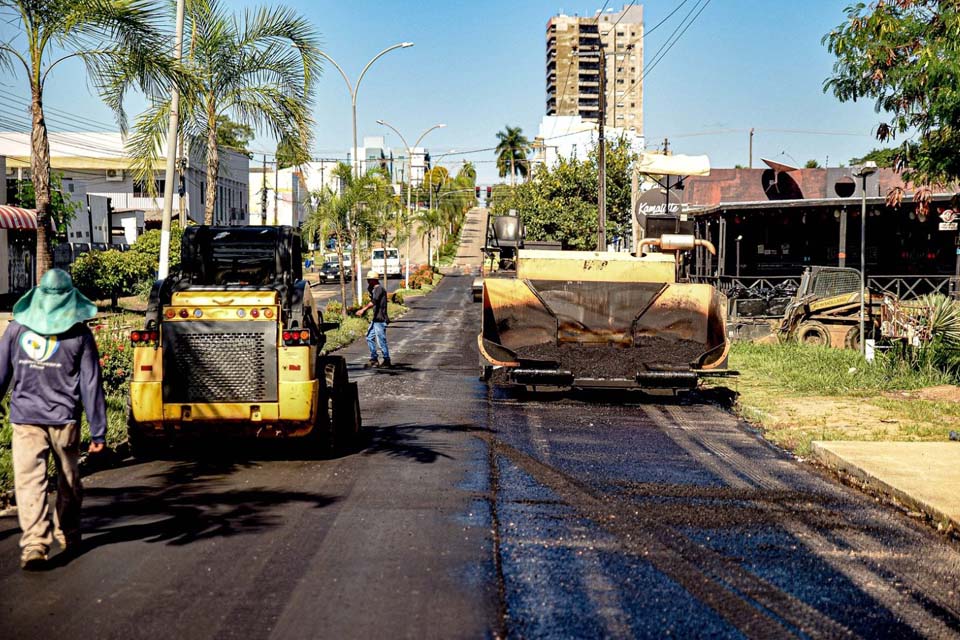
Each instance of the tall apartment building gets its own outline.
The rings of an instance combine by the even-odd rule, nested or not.
[[[603,47],[606,59],[606,125],[619,127],[643,135],[642,83],[643,55],[643,11],[640,5],[625,6],[619,13],[612,10],[589,17],[558,15],[548,20],[546,34],[546,116],[581,116],[584,120],[599,122],[600,106],[600,47]]]

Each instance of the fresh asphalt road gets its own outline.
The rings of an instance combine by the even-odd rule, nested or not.
[[[450,277],[389,329],[396,370],[372,371],[358,368],[366,357],[362,344],[345,350],[360,386],[366,436],[362,451],[333,460],[293,460],[233,452],[222,456],[133,464],[88,476],[84,510],[85,548],[80,556],[33,575],[18,569],[15,518],[0,518],[0,637],[37,638],[71,634],[94,638],[552,637],[951,637],[960,635],[960,550],[955,543],[774,449],[726,412],[696,396],[679,400],[632,397],[529,396],[477,382],[477,306],[470,302],[470,277]]]

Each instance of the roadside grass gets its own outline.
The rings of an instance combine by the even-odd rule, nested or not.
[[[916,392],[925,388],[957,384],[952,377],[931,367],[913,369],[901,361],[881,354],[873,363],[867,362],[858,352],[797,344],[760,345],[749,343],[733,343],[730,355],[730,368],[740,372],[740,378],[712,382],[709,386],[731,388],[738,393],[736,409],[742,417],[760,428],[769,440],[802,456],[809,453],[811,441],[817,440],[946,440],[950,430],[960,429],[960,402],[922,399]],[[960,401],[960,388],[956,397]]]

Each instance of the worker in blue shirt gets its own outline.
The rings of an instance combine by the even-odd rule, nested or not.
[[[96,315],[96,306],[76,289],[66,271],[51,269],[44,274],[39,284],[22,297],[14,306],[13,319],[0,340],[0,399],[11,389],[10,416],[13,430],[12,445],[15,492],[21,535],[21,567],[28,570],[44,568],[54,538],[65,551],[75,550],[80,541],[80,513],[82,490],[79,470],[80,428],[80,410],[85,409],[91,432],[90,454],[100,453],[105,447],[106,409],[98,351],[92,332],[84,323]],[[53,524],[48,519],[47,488],[47,460],[51,449],[58,472],[56,508]]]

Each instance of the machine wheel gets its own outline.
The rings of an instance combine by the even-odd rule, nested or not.
[[[336,434],[334,446],[342,450],[353,450],[359,442],[362,425],[362,420],[359,401],[359,395],[357,383],[351,381],[336,397],[334,403],[334,409],[333,428]]]
[[[492,375],[493,371],[493,367],[489,365],[481,365],[480,367],[479,380],[483,382],[488,382]]]
[[[844,343],[845,348],[858,351],[861,349],[860,338],[859,325],[855,325],[850,328],[845,336]],[[865,324],[864,331],[868,340],[876,337],[877,333],[875,325],[869,322]]]
[[[801,343],[811,345],[817,345],[830,346],[830,334],[826,326],[819,322],[813,321],[808,321],[800,324],[797,330],[797,340]]]
[[[361,424],[357,384],[349,382],[345,359],[339,356],[322,356],[318,363],[318,372],[322,371],[321,379],[322,383],[321,393],[326,406],[322,407],[326,414],[325,424],[318,424],[318,430],[322,430],[326,446],[330,451],[345,450],[353,447],[358,438]]]

